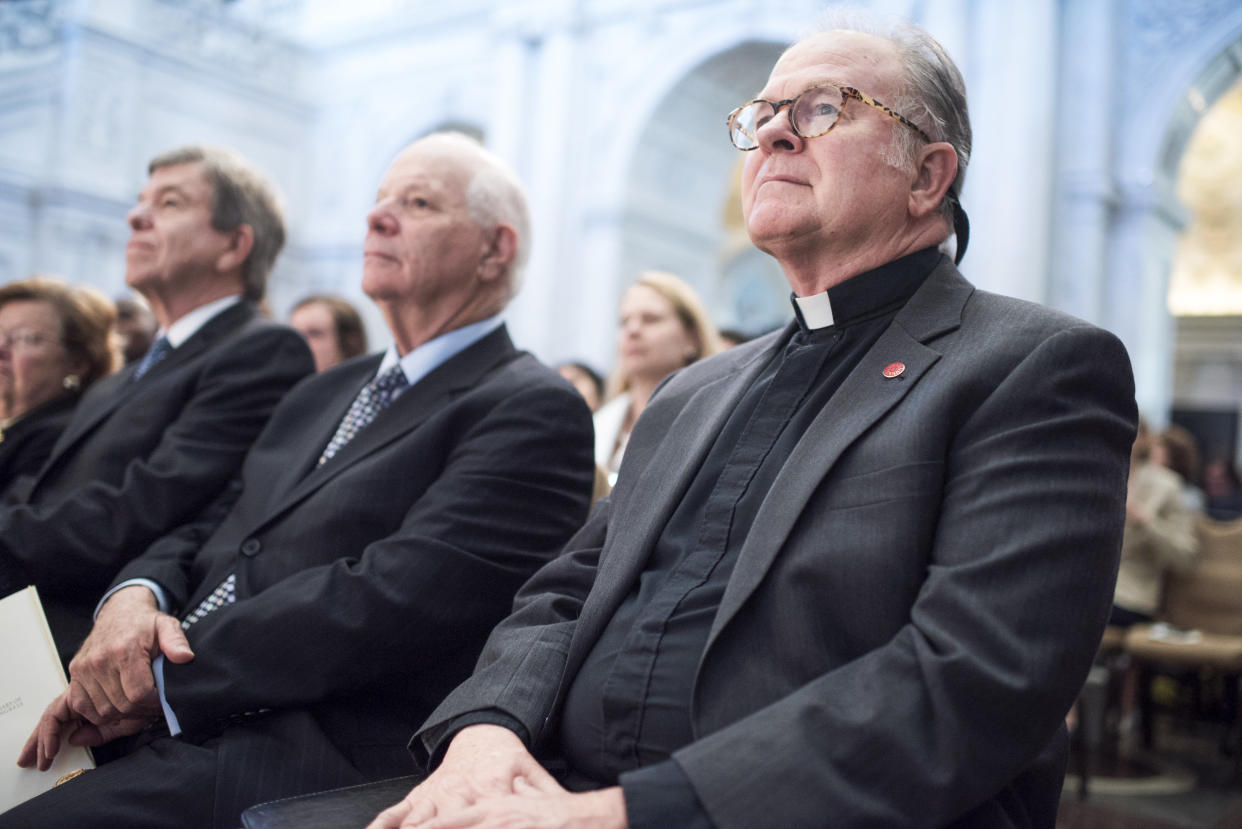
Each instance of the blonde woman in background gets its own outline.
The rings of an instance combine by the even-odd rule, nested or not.
[[[1183,493],[1183,481],[1177,473],[1153,459],[1153,444],[1159,440],[1141,419],[1133,447],[1126,502],[1126,519],[1112,615],[1109,624],[1124,626],[1153,621],[1160,607],[1165,576],[1171,571],[1186,572],[1194,567],[1199,551],[1196,523],[1200,513],[1187,506]]]
[[[695,291],[679,277],[664,272],[646,271],[624,293],[620,306],[617,365],[609,381],[609,401],[594,414],[596,463],[606,470],[610,484],[614,483],[632,429],[658,384],[671,372],[721,351],[722,343],[716,328]]]

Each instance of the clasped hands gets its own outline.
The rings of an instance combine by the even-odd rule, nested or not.
[[[367,829],[501,829],[627,829],[623,791],[618,786],[585,793],[569,793],[538,763],[515,734],[500,726],[483,724],[466,727],[454,737],[440,766],[396,805],[380,813]]]
[[[91,632],[69,665],[70,686],[46,708],[35,731],[30,735],[19,756],[17,765],[27,768],[36,765],[41,772],[49,769],[64,739],[74,746],[97,746],[116,738],[137,733],[163,714],[150,663],[162,653],[169,662],[182,664],[195,658],[176,618],[159,611],[151,591],[141,586],[129,586],[112,594],[101,608]]]

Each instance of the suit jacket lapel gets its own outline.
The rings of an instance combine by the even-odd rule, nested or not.
[[[291,463],[286,464],[272,483],[269,506],[274,506],[276,501],[294,490],[299,483],[315,471],[320,456],[350,408],[360,389],[373,379],[383,358],[383,354],[374,354],[360,359],[339,369],[339,382],[324,395],[316,412],[310,416],[314,423],[305,430],[307,438],[299,443],[290,455]],[[301,453],[296,458],[292,453]]]
[[[80,407],[84,416],[75,418],[57,444],[52,457],[59,457],[66,449],[92,430],[134,394],[140,394],[144,383],[187,362],[221,337],[253,317],[256,312],[250,303],[243,301],[224,310],[212,318],[188,339],[149,370],[142,383],[132,383],[131,379],[137,367],[136,363],[125,367],[110,377],[100,380],[85,395]]]
[[[232,306],[213,318],[179,346],[169,351],[165,357],[150,367],[140,382],[127,384],[126,391],[130,393],[140,391],[145,383],[176,370],[179,366],[183,365],[200,353],[216,340],[221,329],[213,324],[232,314],[239,306]]]
[[[318,459],[361,387],[372,379],[380,360],[366,362],[371,370],[345,387],[334,399],[328,414],[321,418],[316,431],[323,439],[305,446],[306,452],[301,463],[292,465],[297,470],[308,470],[301,480],[279,491],[287,493],[277,499],[266,513],[259,526],[271,520],[336,476],[342,474],[363,459],[418,427],[426,419],[442,409],[448,399],[475,386],[481,377],[498,363],[512,358],[516,352],[504,325],[451,358],[404,392],[386,409],[323,465],[318,465]]]
[[[608,541],[601,557],[595,585],[584,605],[571,647],[570,664],[590,646],[643,569],[655,543],[738,401],[773,355],[778,344],[784,341],[785,331],[769,335],[771,342],[737,370],[706,384],[694,392],[679,414],[631,489],[624,511],[627,520],[610,521]],[[660,463],[662,457],[671,463]]]
[[[852,371],[800,439],[793,453],[799,462],[787,465],[778,475],[759,510],[741,551],[710,632],[707,648],[760,583],[807,504],[844,450],[902,400],[939,359],[940,353],[924,344],[930,339],[958,327],[965,302],[974,290],[951,265],[942,265],[934,271]],[[896,360],[905,364],[905,370],[898,378],[885,378],[883,368]]]
[[[76,442],[80,437],[91,430],[114,410],[128,396],[123,392],[137,366],[130,365],[113,375],[98,381],[84,396],[79,408],[80,415],[74,418],[58,442],[53,457],[63,454],[64,449]]]

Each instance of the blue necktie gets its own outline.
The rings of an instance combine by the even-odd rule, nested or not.
[[[138,380],[170,353],[173,348],[166,337],[162,336],[155,341],[141,360],[132,377],[132,381]]]

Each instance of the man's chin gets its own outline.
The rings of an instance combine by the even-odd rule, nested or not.
[[[747,217],[746,226],[748,234],[753,244],[761,250],[774,255],[773,249],[791,241],[796,240],[806,235],[808,228],[804,214],[799,215],[790,211],[758,208]]]
[[[375,303],[400,301],[408,290],[408,286],[401,280],[399,273],[394,273],[392,269],[365,267],[360,285],[362,292]]]
[[[132,289],[141,292],[143,288],[153,282],[153,276],[149,271],[127,270],[125,276],[125,284]]]
[[[769,255],[779,259],[782,252],[788,250],[804,235],[791,228],[783,228],[779,230],[772,228],[764,228],[758,231],[754,230],[748,230],[749,237],[754,247]]]
[[[367,296],[373,303],[380,307],[398,303],[401,299],[400,294],[383,285],[369,287],[365,282],[361,287],[363,294]]]

